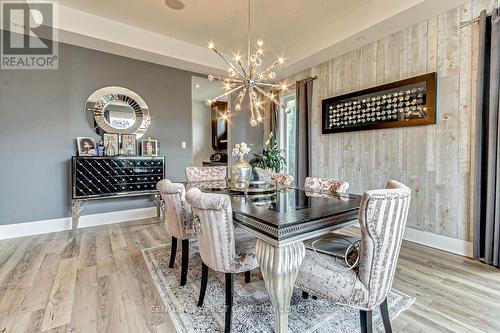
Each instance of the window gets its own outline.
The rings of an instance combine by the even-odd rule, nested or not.
[[[278,136],[279,147],[285,151],[286,167],[284,171],[289,174],[296,176],[296,123],[297,119],[296,112],[296,99],[295,92],[282,96],[281,101],[284,106],[290,108],[291,112],[287,114],[284,112],[279,112],[279,122],[280,126]]]

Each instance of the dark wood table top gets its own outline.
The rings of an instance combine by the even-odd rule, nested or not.
[[[309,239],[314,234],[342,227],[347,223],[352,224],[357,217],[361,196],[347,193],[333,194],[322,192],[312,192],[297,188],[281,188],[269,193],[250,194],[229,190],[223,181],[221,182],[204,182],[186,183],[186,189],[197,187],[205,192],[226,194],[230,196],[232,204],[233,216],[236,222],[247,229],[255,231],[257,238],[259,233],[271,240],[280,242],[285,240],[300,239]]]

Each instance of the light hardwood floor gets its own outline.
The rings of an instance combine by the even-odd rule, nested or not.
[[[0,332],[174,332],[168,314],[151,310],[162,307],[162,302],[150,277],[141,253],[141,249],[160,245],[168,242],[170,238],[155,218],[118,224],[81,229],[73,242],[69,240],[69,232],[64,232],[0,241]],[[500,270],[482,264],[472,260],[411,243],[405,242],[402,249],[394,287],[417,298],[416,302],[393,321],[394,332],[500,332]]]

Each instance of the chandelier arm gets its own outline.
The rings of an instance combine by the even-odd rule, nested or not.
[[[275,88],[280,88],[283,86],[279,84],[278,84],[262,82],[256,82],[255,85],[268,87]]]
[[[220,99],[244,87],[244,85],[241,85],[237,86],[238,87],[232,89],[217,97],[213,98],[213,101],[216,101]]]
[[[245,87],[244,88],[240,93],[237,99],[235,104],[239,104],[241,107],[241,104],[247,92],[248,89],[249,88]]]
[[[281,62],[280,60],[277,60],[262,72],[261,71],[260,75],[264,75],[263,76],[278,66]]]
[[[229,61],[222,55],[216,47],[213,47],[212,50],[225,62],[243,79],[245,78],[245,75],[238,69]]]
[[[242,84],[243,82],[243,80],[229,78],[215,77],[214,75],[213,79],[220,82],[234,83],[238,83]]]
[[[246,70],[245,69],[242,63],[241,59],[240,58],[237,62],[240,67],[242,72],[245,77],[247,76]]]
[[[283,109],[285,109],[285,106],[281,103],[273,96],[269,94],[269,93],[257,86],[255,86],[256,89],[265,96],[269,99],[273,101],[275,104],[279,106]]]
[[[255,120],[254,109],[254,105],[253,100],[250,95],[249,98],[249,102],[251,114],[251,119],[252,121]]]

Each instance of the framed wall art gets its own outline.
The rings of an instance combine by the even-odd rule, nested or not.
[[[326,134],[342,132],[366,130],[396,127],[427,125],[436,123],[436,73],[427,74],[355,92],[322,100],[322,133]]]

